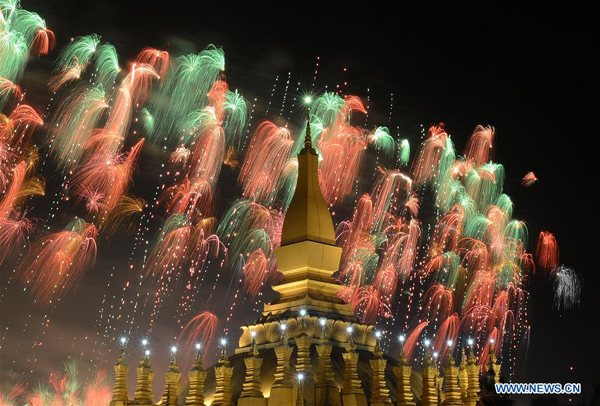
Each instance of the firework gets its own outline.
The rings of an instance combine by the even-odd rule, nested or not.
[[[185,347],[190,349],[198,343],[202,345],[205,357],[209,354],[211,349],[215,346],[220,323],[218,317],[213,313],[207,310],[206,310],[191,319],[181,332],[179,336],[179,340],[184,342]]]
[[[579,304],[581,290],[583,286],[582,278],[573,270],[563,265],[561,265],[552,272],[554,291],[554,307],[559,310],[564,309],[570,309]]]
[[[48,141],[48,147],[56,157],[60,168],[70,169],[79,163],[80,159],[84,152],[84,148],[88,145],[104,110],[109,107],[105,100],[105,92],[102,86],[81,85],[73,89],[70,93],[60,104],[56,115],[50,120],[50,137]]]
[[[38,14],[22,9],[18,1],[4,0],[0,2],[0,77],[11,82],[16,83],[22,74],[29,57],[30,53],[36,56],[47,53],[53,48],[55,40],[53,32],[47,28],[45,22]],[[0,109],[5,101],[0,94]]]
[[[18,382],[8,390],[3,385],[0,391],[0,406],[16,406],[20,403],[19,399],[26,391],[26,387],[23,383]]]
[[[75,289],[80,281],[86,268],[93,266],[96,255],[96,227],[80,219],[76,219],[62,231],[46,236],[36,244],[26,261],[22,265],[19,271],[21,281],[25,288],[31,291],[40,305],[47,303],[54,297],[60,299]]]
[[[252,137],[243,163],[240,172],[239,181],[243,188],[243,196],[248,199],[252,199],[267,205],[273,204],[284,181],[282,179],[284,173],[283,169],[290,157],[294,142],[288,129],[283,127],[278,127],[269,121],[265,121],[258,126]],[[290,189],[283,192],[290,193]]]
[[[174,60],[172,71],[165,73],[166,78],[163,82],[158,93],[154,98],[149,109],[155,118],[156,125],[150,139],[157,142],[168,144],[179,142],[178,137],[182,137],[182,131],[185,127],[185,122],[188,115],[197,109],[201,109],[208,104],[207,94],[225,66],[225,62],[223,50],[213,46],[209,46],[202,52],[179,57]],[[168,58],[165,62],[165,54],[158,54],[156,62],[160,61],[160,69],[168,65]]]
[[[525,187],[529,187],[531,186],[538,181],[538,180],[534,173],[532,172],[528,172],[523,178],[521,182],[521,185]]]
[[[559,251],[558,244],[554,235],[546,231],[540,231],[536,253],[538,264],[541,268],[547,271],[558,267],[559,263]]]

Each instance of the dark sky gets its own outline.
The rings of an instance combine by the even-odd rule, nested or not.
[[[418,9],[368,1],[357,5],[348,2],[335,5],[278,2],[266,6],[254,1],[242,6],[230,1],[208,5],[204,2],[165,2],[156,5],[139,1],[22,1],[24,8],[39,13],[58,37],[58,50],[69,37],[95,32],[116,46],[122,60],[131,59],[144,46],[166,47],[177,53],[200,50],[211,42],[225,48],[227,80],[232,88],[239,88],[248,99],[267,95],[275,77],[291,71],[298,77],[310,78],[317,55],[321,62],[317,91],[347,80],[346,92],[364,97],[370,88],[372,123],[386,125],[390,104],[390,93],[394,93],[393,122],[417,142],[420,126],[444,121],[460,152],[476,124],[491,125],[497,128],[495,160],[506,167],[506,191],[515,203],[514,217],[527,221],[533,241],[542,228],[553,232],[559,241],[561,262],[581,273],[585,285],[579,308],[562,314],[551,311],[552,295],[548,280],[535,274],[531,282],[531,341],[525,366],[516,379],[523,382],[582,382],[585,399],[590,400],[594,385],[600,383],[600,348],[597,334],[600,306],[597,290],[599,282],[597,261],[591,262],[598,248],[598,223],[594,191],[598,186],[596,162],[598,123],[596,96],[598,37],[591,11],[548,7],[526,8],[501,5],[486,9],[470,6]],[[87,329],[63,312],[56,316],[56,328],[82,336]],[[99,287],[103,280],[97,275],[84,284],[75,302]],[[527,190],[518,184],[524,174],[534,170],[540,182]],[[96,268],[113,266],[105,257]],[[48,355],[58,362],[61,355]],[[128,255],[116,249],[115,255]]]

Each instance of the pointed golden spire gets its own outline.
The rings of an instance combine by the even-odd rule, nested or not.
[[[229,366],[229,361],[227,353],[226,343],[226,339],[224,338],[222,339],[221,340],[221,347],[222,345],[221,355],[218,363],[225,366]]]
[[[202,353],[201,349],[200,344],[197,344],[196,349],[197,347],[197,352],[195,360],[193,366],[192,370],[203,370],[202,361]]]
[[[246,372],[245,379],[242,386],[242,392],[237,406],[255,406],[260,404],[264,405],[264,397],[261,390],[261,372],[262,358],[259,357],[259,353],[256,344],[256,331],[252,331],[252,335],[253,341],[252,345],[253,349],[248,357],[244,358],[244,362],[246,367]]]
[[[422,387],[421,406],[434,406],[438,404],[437,375],[437,368],[428,350],[426,350],[423,358],[423,362],[421,371],[422,383]]]
[[[179,370],[176,355],[174,352],[169,366],[169,371],[171,371],[178,372]]]
[[[494,372],[494,378],[496,383],[500,383],[500,377],[501,365],[497,362],[497,358],[495,352],[495,343],[492,339],[490,342],[489,357],[489,361],[490,367]]]
[[[448,355],[448,359],[444,368],[445,391],[444,392],[444,405],[453,406],[462,406],[463,402],[461,398],[461,391],[459,387],[459,369],[460,368],[456,367],[454,357],[450,348]]]
[[[189,373],[189,389],[185,404],[189,406],[204,406],[204,385],[206,377],[206,373],[203,369],[202,364],[202,353],[200,348],[200,344],[196,344],[198,349],[195,361],[191,370]]]
[[[399,360],[398,365],[393,368],[397,383],[397,405],[402,406],[415,406],[415,404],[410,381],[412,372],[412,368],[408,363],[406,355],[403,348],[405,339],[404,335],[400,335],[400,343]]]
[[[468,381],[467,362],[467,358],[464,347],[462,347],[461,356],[461,362],[459,366],[458,377],[459,384],[461,396],[461,401],[465,402],[467,397]]]
[[[354,329],[350,323],[346,329],[348,340],[348,345],[345,352],[342,354],[344,360],[343,379],[342,394],[343,404],[355,405],[366,404],[366,399],[361,386],[361,382],[358,376],[358,364],[359,354],[356,349],[353,338]]]
[[[153,372],[150,364],[148,351],[147,350],[140,360],[140,364],[136,372],[137,372],[136,389],[134,395],[133,405],[146,406],[150,406],[154,404],[152,392],[152,388]]]
[[[124,348],[122,348],[119,355],[117,364],[115,366],[115,383],[112,398],[109,406],[125,406],[129,403],[127,393],[127,387],[126,382],[128,367],[125,361],[125,357]]]
[[[320,188],[318,176],[318,155],[313,147],[311,135],[310,112],[307,107],[307,114],[306,133],[303,147],[298,156],[298,178],[295,193],[287,211],[282,231],[281,246],[287,245],[307,240],[331,245],[335,245],[335,233],[332,219]]]
[[[172,350],[173,356],[171,362],[167,371],[165,375],[165,386],[163,395],[161,399],[161,405],[168,406],[178,406],[178,392],[180,381],[181,374],[177,363],[176,353],[176,349],[174,346]]]
[[[477,364],[477,360],[474,354],[473,346],[473,341],[470,341],[466,367],[468,384],[467,389],[467,395],[465,401],[465,406],[476,406],[478,398],[479,380],[479,365]]]
[[[377,331],[375,335],[376,339],[376,343],[373,352],[374,358],[370,360],[371,367],[373,372],[372,385],[370,404],[372,406],[382,406],[387,404],[391,404],[391,399],[389,396],[389,390],[387,387],[385,376],[385,371],[387,363],[387,360],[383,358],[383,353],[379,345],[379,339],[381,336]]]
[[[265,305],[263,314],[273,316],[291,311],[296,312],[302,309],[316,311],[335,319],[342,317],[348,320],[356,320],[352,307],[337,296],[343,286],[331,277],[339,268],[342,249],[337,247],[333,220],[319,185],[319,157],[313,146],[311,136],[310,113],[307,109],[306,133],[304,139],[304,147],[298,155],[298,177],[294,195],[287,210],[282,229],[280,246],[274,250],[278,269],[285,277],[283,281],[272,288],[281,295],[272,303]],[[310,99],[304,99],[308,103]]]
[[[307,111],[307,119],[306,130],[305,134],[304,147],[312,149],[313,148],[312,143],[312,139],[310,123],[310,104],[308,104]]]
[[[252,356],[257,357],[258,357],[259,353],[256,343],[256,334],[258,334],[254,331],[253,330],[251,335],[252,337],[252,350],[251,352]]]

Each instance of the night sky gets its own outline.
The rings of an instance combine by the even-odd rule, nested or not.
[[[525,362],[514,379],[518,382],[582,382],[583,396],[573,400],[590,402],[595,385],[600,384],[600,347],[597,334],[600,306],[597,289],[600,282],[595,258],[599,243],[597,209],[597,181],[598,112],[596,99],[598,37],[591,11],[500,6],[486,10],[474,7],[417,9],[409,7],[392,8],[375,2],[341,3],[332,8],[310,3],[262,5],[255,1],[241,7],[234,2],[208,5],[203,2],[165,2],[159,5],[136,1],[22,1],[23,8],[39,13],[57,36],[57,46],[50,56],[29,64],[22,84],[31,103],[43,111],[49,97],[45,88],[52,61],[69,38],[96,32],[116,47],[122,62],[129,61],[145,46],[167,48],[175,54],[199,51],[211,43],[225,49],[227,83],[250,100],[258,98],[255,125],[263,116],[276,75],[309,83],[317,56],[321,59],[316,91],[321,92],[347,82],[343,93],[370,98],[369,126],[388,125],[410,139],[414,152],[420,140],[421,126],[443,122],[460,152],[477,123],[496,127],[495,161],[506,166],[505,192],[514,200],[514,217],[526,221],[530,230],[532,252],[540,230],[550,230],[559,240],[561,263],[575,269],[585,281],[579,308],[560,313],[552,310],[552,290],[549,280],[536,273],[529,282],[531,339]],[[131,250],[126,238],[119,238],[100,246],[96,268],[88,272],[77,293],[55,308],[43,347],[30,354],[30,347],[37,331],[21,332],[25,318],[32,325],[41,323],[45,311],[33,309],[16,287],[1,303],[2,343],[0,363],[2,384],[20,380],[34,385],[70,356],[81,359],[84,371],[92,367],[86,357],[98,349],[94,328],[103,294],[120,287],[121,279],[106,277],[112,268],[124,267]],[[157,173],[151,148],[142,155],[132,188],[135,193],[150,195]],[[177,334],[176,324],[160,323],[151,335],[165,350],[156,349],[157,392],[161,387],[161,374],[167,362],[169,341]],[[240,195],[239,191],[225,185],[235,182],[235,173],[224,169],[219,184],[223,208]],[[532,170],[540,181],[528,189],[520,186],[521,177]],[[255,315],[238,315],[233,324],[251,323]],[[31,211],[43,218],[48,208],[42,203]],[[32,364],[30,357],[36,357],[33,374],[24,373]],[[340,209],[339,221],[353,208]],[[218,286],[218,292],[228,291],[227,283]],[[393,92],[393,109],[390,121],[390,96]]]

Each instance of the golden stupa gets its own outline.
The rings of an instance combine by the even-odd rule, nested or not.
[[[384,355],[379,345],[374,326],[359,323],[350,306],[336,295],[343,286],[331,277],[340,266],[341,248],[336,246],[333,221],[319,186],[318,173],[318,155],[312,145],[309,119],[303,148],[298,156],[298,180],[294,196],[286,213],[280,247],[275,250],[278,269],[284,274],[284,280],[272,288],[280,294],[272,303],[264,305],[263,313],[256,324],[244,326],[235,354],[228,358],[224,350],[218,363],[205,371],[199,354],[189,375],[189,386],[182,391],[177,361],[174,357],[166,374],[166,386],[161,400],[156,404],[151,398],[152,370],[147,356],[143,357],[137,370],[137,384],[133,400],[128,399],[126,384],[127,367],[123,352],[115,368],[116,376],[114,394],[110,406],[201,405],[226,406],[292,406],[296,405],[319,406],[448,405],[474,406],[480,402],[479,367],[472,353],[457,368],[451,356],[446,365],[437,365],[436,360],[426,355],[419,374],[409,365],[402,349],[398,360]],[[490,372],[498,376],[500,368],[493,357]]]

